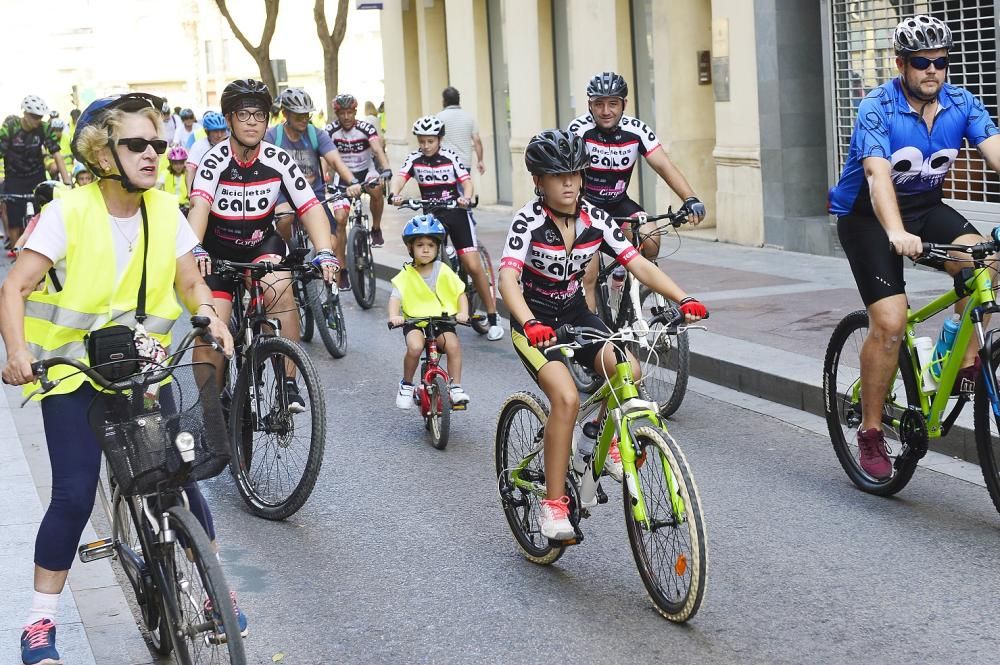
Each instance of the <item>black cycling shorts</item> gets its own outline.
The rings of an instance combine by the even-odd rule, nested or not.
[[[206,250],[213,259],[221,259],[244,263],[256,262],[265,257],[277,257],[284,258],[287,252],[287,248],[284,241],[277,233],[272,231],[259,245],[249,248],[222,246],[209,242],[204,245]],[[214,298],[232,301],[239,277],[231,275],[221,275],[214,273],[205,277],[205,281],[211,290]],[[206,240],[211,236],[206,235]]]
[[[27,200],[20,199],[5,202],[7,215],[8,228],[24,230],[27,222]],[[11,194],[31,194],[37,184],[43,181],[44,177],[40,178],[32,176],[24,177],[10,176],[4,182],[4,193]],[[34,211],[38,213],[39,209]]]
[[[884,298],[905,293],[905,282],[903,276],[903,258],[891,248],[886,232],[876,218],[852,213],[839,217],[837,225],[840,242],[851,266],[862,299],[866,307]],[[925,242],[951,244],[960,236],[970,234],[979,235],[979,231],[958,212],[943,203],[939,203],[924,214],[911,221],[904,221],[904,230],[920,237]]]
[[[545,364],[554,361],[558,362],[561,355],[556,351],[546,354],[540,349],[531,345],[524,333],[522,326],[512,316],[511,321],[511,338],[516,352],[527,370],[537,384],[540,371]],[[562,325],[567,324],[590,327],[610,332],[608,327],[601,318],[584,306],[555,318],[538,317],[540,321],[556,330]],[[574,351],[574,360],[585,367],[594,368],[595,360],[604,344],[603,340]]]
[[[601,209],[613,217],[631,217],[639,213],[645,213],[644,209],[627,195],[623,195],[620,199],[612,203],[587,200],[593,205]]]
[[[434,326],[438,337],[449,332],[456,333],[456,324],[439,323]],[[419,330],[425,333],[426,327],[420,325],[409,323],[405,323],[402,328],[404,340],[410,331]]]
[[[453,246],[459,256],[470,251],[478,251],[478,241],[475,230],[475,223],[470,212],[461,208],[457,209],[447,209],[434,212],[435,217],[440,220],[445,228]]]

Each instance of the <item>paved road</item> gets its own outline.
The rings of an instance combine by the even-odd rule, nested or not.
[[[635,570],[623,526],[619,488],[608,489],[612,500],[583,525],[588,539],[551,567],[539,567],[519,557],[498,505],[492,461],[492,440],[498,406],[508,393],[531,385],[507,342],[491,343],[463,330],[469,371],[464,382],[474,401],[468,411],[454,416],[451,443],[444,453],[430,447],[416,412],[398,412],[392,404],[402,346],[399,333],[385,331],[381,309],[363,313],[351,302],[347,308],[351,344],[347,358],[334,362],[316,345],[310,345],[325,381],[331,424],[324,468],[312,500],[286,523],[271,523],[248,516],[227,476],[204,483],[215,511],[227,573],[253,623],[248,645],[251,662],[270,663],[279,652],[287,665],[344,662],[701,662],[995,662],[998,628],[994,581],[1000,577],[997,549],[1000,521],[982,487],[922,469],[898,499],[881,499],[856,492],[839,469],[819,422],[812,431],[697,393],[690,393],[671,427],[687,454],[702,492],[710,545],[708,599],[689,626],[672,625],[655,614]],[[759,403],[756,411],[785,413],[789,410]]]

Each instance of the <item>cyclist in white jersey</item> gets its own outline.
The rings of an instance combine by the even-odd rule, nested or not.
[[[363,120],[356,120],[357,107],[358,103],[355,97],[349,94],[340,94],[334,100],[334,108],[337,118],[335,122],[327,125],[326,129],[338,150],[343,161],[352,172],[355,180],[361,182],[378,179],[384,181],[392,178],[390,165],[376,127]],[[384,186],[380,182],[376,186],[369,188],[372,219],[372,246],[377,247],[383,246],[384,242],[381,226]],[[337,219],[338,248],[346,243],[346,212],[334,211]],[[338,175],[337,184],[342,182]],[[376,161],[379,165],[376,173]]]

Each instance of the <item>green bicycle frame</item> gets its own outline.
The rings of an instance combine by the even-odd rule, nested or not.
[[[930,438],[939,438],[943,435],[942,420],[959,370],[964,360],[964,356],[976,327],[971,315],[979,306],[995,303],[992,280],[988,269],[983,266],[972,269],[973,274],[964,283],[966,294],[961,296],[955,288],[915,311],[908,310],[905,341],[909,352],[913,375],[917,384],[921,410],[927,422],[927,433]],[[961,322],[952,349],[943,361],[936,391],[928,393],[924,390],[921,378],[921,369],[914,345],[915,326],[951,307],[967,295],[968,300],[961,317]],[[893,426],[899,426],[899,418],[893,418]]]
[[[632,511],[634,519],[647,528],[651,528],[643,494],[638,480],[637,460],[632,430],[645,424],[666,431],[662,421],[655,408],[650,408],[649,403],[639,399],[639,393],[634,381],[631,364],[628,360],[617,364],[615,371],[604,384],[581,405],[579,420],[584,419],[607,401],[609,408],[595,447],[590,470],[596,479],[601,474],[613,439],[617,435],[625,482],[632,498]],[[543,497],[545,486],[521,477],[523,471],[542,450],[542,428],[536,436],[536,448],[519,463],[511,473],[511,480],[516,487]],[[678,490],[678,484],[666,457],[661,455],[660,459],[667,482],[674,517],[681,522],[685,513],[685,503]],[[613,403],[620,406],[610,408]]]

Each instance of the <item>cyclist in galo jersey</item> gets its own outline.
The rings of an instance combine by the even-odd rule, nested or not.
[[[460,207],[452,209],[435,209],[431,206],[425,207],[424,214],[432,214],[443,224],[465,270],[470,276],[487,310],[489,328],[486,336],[491,342],[503,338],[503,330],[498,321],[494,297],[479,254],[474,221],[467,208],[474,194],[474,187],[468,169],[454,152],[441,148],[441,138],[445,131],[443,122],[435,116],[425,116],[415,120],[412,132],[417,136],[419,149],[409,154],[390,184],[389,203],[401,202],[400,192],[411,177],[416,179],[422,199],[444,203],[455,201]]]
[[[216,111],[208,111],[203,115],[202,126],[207,135],[196,140],[189,151],[185,167],[187,173],[186,180],[189,196],[195,179],[195,172],[205,154],[213,147],[228,138],[229,134],[228,126],[224,117]]]
[[[268,129],[264,137],[265,142],[271,143],[288,152],[293,158],[319,201],[325,200],[325,195],[322,163],[350,183],[346,193],[350,196],[358,196],[362,188],[353,178],[330,137],[311,123],[312,114],[315,110],[311,97],[301,88],[289,88],[282,92],[278,99],[285,121]],[[346,219],[349,204],[345,200],[332,204],[323,204],[323,209],[329,221],[330,232],[334,233],[335,213]],[[287,242],[290,237],[292,218],[286,217],[277,223],[279,232]],[[335,243],[334,248],[339,262],[343,265],[345,261],[344,250],[346,241]],[[281,195],[276,211],[283,212],[291,210],[287,197]],[[346,271],[339,274],[339,285],[341,289],[350,289]]]
[[[376,127],[365,121],[356,119],[358,102],[351,94],[340,94],[334,100],[335,122],[327,125],[325,130],[334,142],[344,162],[352,173],[354,177],[346,179],[338,174],[337,185],[353,181],[387,180],[392,177],[391,167]],[[369,188],[372,219],[372,247],[380,247],[384,245],[381,223],[383,208],[383,186],[381,182]],[[346,226],[347,210],[338,211],[337,224],[338,248],[346,244]]]
[[[829,212],[838,216],[838,234],[869,315],[869,332],[861,351],[862,423],[857,436],[861,469],[879,481],[893,474],[881,425],[882,407],[897,367],[899,346],[904,333],[908,306],[905,293],[902,256],[917,257],[922,253],[922,242],[969,244],[985,241],[962,215],[942,202],[942,185],[964,142],[979,149],[991,169],[1000,173],[1000,133],[981,101],[964,89],[945,83],[952,37],[949,27],[937,18],[919,15],[903,19],[893,32],[898,77],[872,90],[860,103],[848,155],[838,183],[829,192]],[[967,348],[964,365],[955,384],[957,390],[974,390],[978,343]],[[946,261],[942,268],[955,275],[967,264]],[[961,313],[964,299],[955,306]]]
[[[610,253],[644,285],[679,304],[689,323],[708,315],[705,306],[688,295],[663,272],[639,253],[605,212],[581,198],[583,173],[590,161],[583,138],[559,129],[544,131],[531,140],[525,150],[525,162],[540,194],[516,213],[507,237],[500,266],[499,290],[511,313],[512,343],[523,364],[549,400],[551,411],[544,429],[544,468],[553,472],[546,473],[546,499],[542,500],[538,526],[545,537],[562,540],[572,537],[565,486],[574,423],[579,411],[579,394],[567,367],[555,358],[545,355],[542,350],[555,343],[555,330],[566,323],[608,331],[602,320],[587,308],[581,283],[585,270],[598,251]],[[606,377],[617,365],[611,345],[594,344],[577,351],[574,358]],[[621,478],[621,458],[615,442],[609,454],[608,470]],[[630,354],[634,377],[639,378],[641,368]]]
[[[595,75],[588,84],[587,91],[589,112],[571,121],[568,130],[584,139],[591,160],[584,177],[584,198],[613,217],[634,217],[644,214],[644,209],[627,195],[627,187],[641,155],[659,176],[684,202],[681,209],[689,213],[692,223],[699,224],[706,216],[706,207],[699,199],[683,175],[670,159],[652,129],[638,119],[624,114],[627,105],[628,87],[623,77],[615,72],[607,71]],[[640,250],[646,258],[655,259],[660,249],[660,238],[655,236],[644,241]],[[598,263],[594,261],[584,280],[589,299],[595,292]],[[647,222],[640,227],[641,234],[655,230],[655,222]]]
[[[299,167],[288,153],[262,140],[272,99],[266,85],[253,79],[231,81],[222,92],[221,105],[231,131],[230,139],[215,146],[206,154],[196,172],[188,221],[201,243],[194,251],[212,293],[216,310],[224,322],[230,319],[235,283],[212,273],[211,258],[242,262],[279,261],[285,256],[287,247],[274,228],[274,210],[279,194],[285,192],[305,227],[316,252],[313,263],[322,268],[324,280],[332,282],[339,267],[331,250],[329,223]],[[275,287],[265,289],[265,304],[280,322],[282,335],[294,341],[299,341],[298,315],[291,288],[276,282],[281,278],[271,273],[262,281]],[[287,389],[290,412],[299,413],[305,408],[294,377],[289,375]],[[196,359],[215,363],[221,369],[221,360],[203,348]]]

